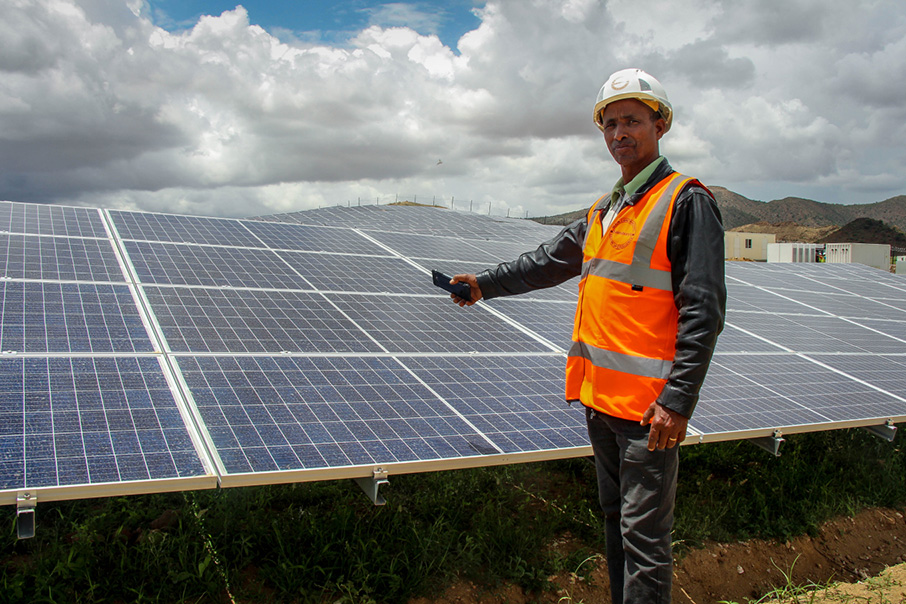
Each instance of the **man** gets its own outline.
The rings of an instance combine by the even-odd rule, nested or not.
[[[710,192],[697,181],[675,172],[659,153],[659,141],[672,125],[673,110],[659,81],[640,69],[624,69],[613,74],[601,88],[594,109],[594,119],[622,173],[611,194],[598,200],[584,216],[534,251],[475,275],[457,274],[450,283],[468,282],[472,301],[451,296],[460,307],[480,300],[550,287],[581,274],[573,337],[566,368],[566,399],[584,404],[589,436],[594,453],[600,500],[606,519],[606,548],[613,603],[670,603],[672,580],[671,536],[678,467],[678,447],[685,435],[725,314],[723,231],[719,211]]]

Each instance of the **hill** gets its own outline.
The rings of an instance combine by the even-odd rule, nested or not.
[[[714,194],[722,213],[725,229],[729,230],[742,225],[761,222],[774,223],[784,223],[793,222],[801,226],[814,228],[830,226],[841,227],[859,218],[869,218],[895,226],[901,231],[906,231],[906,196],[898,196],[874,204],[834,204],[793,197],[767,202],[751,200],[722,187],[709,187]]]
[[[725,229],[732,230],[737,227],[759,223],[781,224],[793,222],[800,226],[816,228],[832,226],[841,227],[859,218],[868,218],[886,223],[906,233],[906,196],[902,195],[872,204],[835,204],[794,197],[789,197],[768,202],[752,200],[720,186],[708,186],[715,197],[722,216]],[[587,208],[557,215],[532,219],[543,224],[565,225],[582,216]]]
[[[882,221],[869,218],[859,218],[832,232],[817,241],[819,243],[839,243],[852,242],[886,244],[894,248],[906,249],[906,235],[897,229],[891,227]]]
[[[792,222],[771,223],[767,222],[759,222],[740,226],[726,230],[751,233],[768,233],[776,235],[776,242],[796,242],[815,243],[819,242],[839,229],[835,226],[815,227],[805,227]]]

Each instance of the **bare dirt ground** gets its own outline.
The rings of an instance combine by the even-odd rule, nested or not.
[[[826,524],[814,538],[800,537],[785,543],[755,540],[737,543],[712,543],[688,553],[676,563],[673,596],[674,604],[715,604],[721,602],[743,603],[759,600],[774,589],[791,586],[842,584],[834,589],[826,589],[788,601],[815,604],[842,602],[866,604],[906,604],[906,510],[869,509],[853,517],[840,518]],[[517,585],[491,589],[463,581],[453,585],[439,598],[413,600],[410,604],[512,604],[546,603],[567,604],[610,602],[606,562],[602,556],[586,561],[579,573],[563,573],[548,578],[552,588],[542,593],[525,594]],[[571,543],[568,537],[550,547],[571,551]]]

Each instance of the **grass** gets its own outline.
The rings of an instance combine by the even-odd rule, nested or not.
[[[510,582],[537,593],[552,588],[545,578],[559,572],[584,573],[589,558],[603,550],[603,524],[598,512],[594,467],[583,459],[393,477],[383,490],[388,505],[375,508],[351,480],[39,504],[36,538],[19,542],[15,535],[15,509],[0,508],[0,602],[219,602],[404,602],[411,597],[435,595],[458,576],[492,588]],[[783,539],[816,531],[824,520],[869,506],[903,507],[906,502],[906,455],[902,447],[878,439],[859,429],[790,436],[777,459],[746,443],[723,443],[683,448],[675,534],[679,552],[711,539],[727,541],[757,537]],[[549,545],[568,534],[566,549]]]

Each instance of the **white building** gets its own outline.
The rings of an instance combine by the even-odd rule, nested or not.
[[[859,263],[874,267],[889,272],[891,259],[891,245],[883,244],[849,243],[827,243],[825,251],[826,263]]]
[[[767,253],[768,245],[774,243],[776,239],[776,234],[725,231],[725,259],[741,259],[761,261],[766,261],[768,257]]]
[[[767,262],[784,262],[789,263],[814,262],[818,261],[819,252],[825,248],[824,244],[793,242],[788,242],[784,243],[772,243],[767,246]]]

